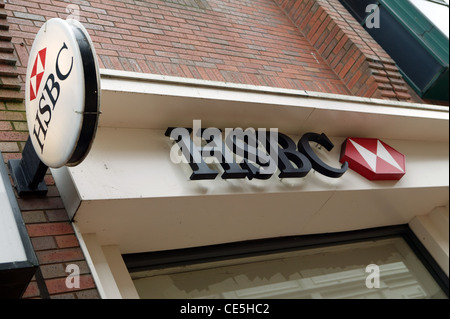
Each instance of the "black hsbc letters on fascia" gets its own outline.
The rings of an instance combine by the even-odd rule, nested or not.
[[[273,145],[268,139],[266,146],[267,154],[277,154],[277,166],[280,171],[279,178],[298,178],[306,176],[312,168],[321,174],[333,178],[340,178],[348,169],[348,163],[344,162],[340,168],[335,168],[328,165],[321,160],[311,147],[309,142],[314,142],[323,146],[326,150],[331,151],[334,145],[325,134],[309,133],[304,134],[297,145],[291,138],[281,133],[277,133],[278,141],[278,150],[273,150]],[[193,172],[189,179],[194,180],[202,180],[215,179],[219,172],[210,168],[204,160],[205,152],[203,148],[195,145],[191,137],[192,128],[179,128],[169,127],[164,135],[173,138],[178,145],[191,168]],[[220,176],[224,179],[239,179],[247,177],[250,180],[254,178],[259,179],[268,179],[274,174],[269,172],[261,173],[261,167],[267,166],[267,163],[261,163],[257,160],[254,164],[247,160],[247,155],[255,151],[244,142],[244,151],[246,155],[240,164],[233,161],[227,160],[226,153],[230,151],[221,140],[221,136],[211,135],[205,134],[210,138],[205,141],[210,142],[215,139],[216,144],[223,151],[209,154],[208,156],[215,156],[225,172]],[[206,129],[202,129],[201,132],[197,132],[197,136],[203,136]],[[233,141],[233,151],[236,152],[237,144]],[[270,135],[266,135],[269,140]]]
[[[316,154],[311,147],[309,142],[315,142],[323,146],[327,151],[331,151],[333,149],[334,145],[324,133],[320,134],[314,133],[307,133],[303,135],[298,144],[298,150],[306,156],[310,160],[313,169],[322,174],[326,176],[334,178],[338,178],[342,176],[348,169],[348,162],[343,163],[340,169],[334,168],[324,163]]]

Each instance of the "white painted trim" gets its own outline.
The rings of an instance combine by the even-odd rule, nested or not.
[[[98,242],[95,234],[81,234],[75,222],[73,226],[81,248],[84,253],[85,257],[100,296],[103,299],[123,299],[115,280],[108,261],[101,247]]]
[[[79,207],[81,203],[81,197],[67,168],[68,167],[62,167],[64,168],[56,169],[50,168],[53,177],[58,186],[58,190],[67,212],[70,219],[72,219]]]
[[[328,136],[345,137],[372,137],[387,139],[448,142],[449,108],[441,106],[401,102],[350,96],[246,85],[115,71],[101,70],[102,112],[99,122],[99,129],[106,127],[113,128],[154,129],[165,130],[169,127],[192,127],[193,120],[201,120],[204,127],[231,128],[275,128],[286,134],[302,134],[306,132],[325,132]]]
[[[103,246],[102,249],[107,260],[109,266],[114,278],[116,285],[119,290],[120,294],[123,299],[140,299],[132,280],[129,272],[124,262],[118,246],[116,245],[110,245],[106,246]]]
[[[255,93],[272,94],[289,95],[294,96],[355,103],[371,104],[374,106],[393,107],[409,109],[435,111],[449,114],[449,107],[429,104],[423,104],[371,98],[309,91],[288,89],[272,87],[225,82],[204,80],[189,78],[169,76],[115,70],[107,69],[100,69],[100,73],[101,79],[112,79],[126,81],[139,81],[161,83],[177,85],[211,88],[241,91],[245,91]]]
[[[449,206],[435,208],[432,212],[427,215],[416,216],[409,224],[412,230],[428,251],[440,266],[447,276],[449,276],[449,227],[448,229],[449,221]]]

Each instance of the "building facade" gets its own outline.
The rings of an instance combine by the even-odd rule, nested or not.
[[[377,30],[383,32],[384,11],[371,10],[361,23],[351,9],[352,1],[284,0],[218,1],[214,0],[34,1],[8,0],[1,4],[0,71],[0,148],[7,172],[10,160],[21,159],[29,135],[25,110],[26,74],[34,38],[45,22],[53,18],[77,20],[86,28],[93,42],[99,67],[101,93],[100,114],[97,133],[88,157],[78,166],[48,169],[44,179],[49,191],[43,196],[14,196],[37,259],[34,276],[21,293],[21,298],[240,298],[448,298],[448,88],[439,89],[448,77],[448,35],[445,52],[432,55],[440,68],[424,86],[418,85],[404,63],[394,59],[367,26],[368,18],[381,22]],[[282,134],[281,151],[289,161],[265,178],[250,173],[252,165],[229,166],[207,161],[205,154],[194,164],[178,150],[181,140],[196,149],[189,141],[199,139],[198,148],[211,145],[211,136],[196,136],[199,128],[275,130]],[[382,159],[401,170],[396,178],[367,177],[351,163],[348,170],[340,159],[352,146],[365,148],[354,163],[364,157],[371,172],[377,176],[376,161]],[[415,39],[423,48],[436,48],[445,38],[438,32],[435,39]],[[381,287],[369,287],[370,264],[378,267]],[[373,151],[359,138],[383,146],[383,151]],[[193,136],[170,134],[177,129],[193,129]],[[388,1],[366,1],[364,8],[375,3],[392,9]],[[393,152],[397,150],[406,159],[403,166]],[[419,57],[415,67],[425,69],[425,60]],[[313,166],[303,170],[297,159]],[[332,146],[328,146],[321,133],[325,133]]]

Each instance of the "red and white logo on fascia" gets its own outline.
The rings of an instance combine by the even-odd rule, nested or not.
[[[30,101],[33,101],[37,96],[43,76],[45,72],[46,48],[45,48],[41,50],[40,50],[36,56],[32,70],[30,78]]]
[[[372,138],[347,138],[342,145],[340,162],[344,162],[347,161],[351,169],[370,180],[400,180],[405,173],[405,156],[390,146],[378,139]]]

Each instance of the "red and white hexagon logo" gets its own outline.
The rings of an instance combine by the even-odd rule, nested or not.
[[[43,48],[45,49],[40,50],[36,56],[34,64],[32,70],[30,78],[30,101],[32,101],[37,97],[41,82],[45,71],[45,67],[46,53],[47,48]]]
[[[405,167],[405,156],[379,139],[371,138],[347,138],[342,145],[340,162],[344,162],[347,161],[351,169],[370,180],[400,180],[406,172]]]

